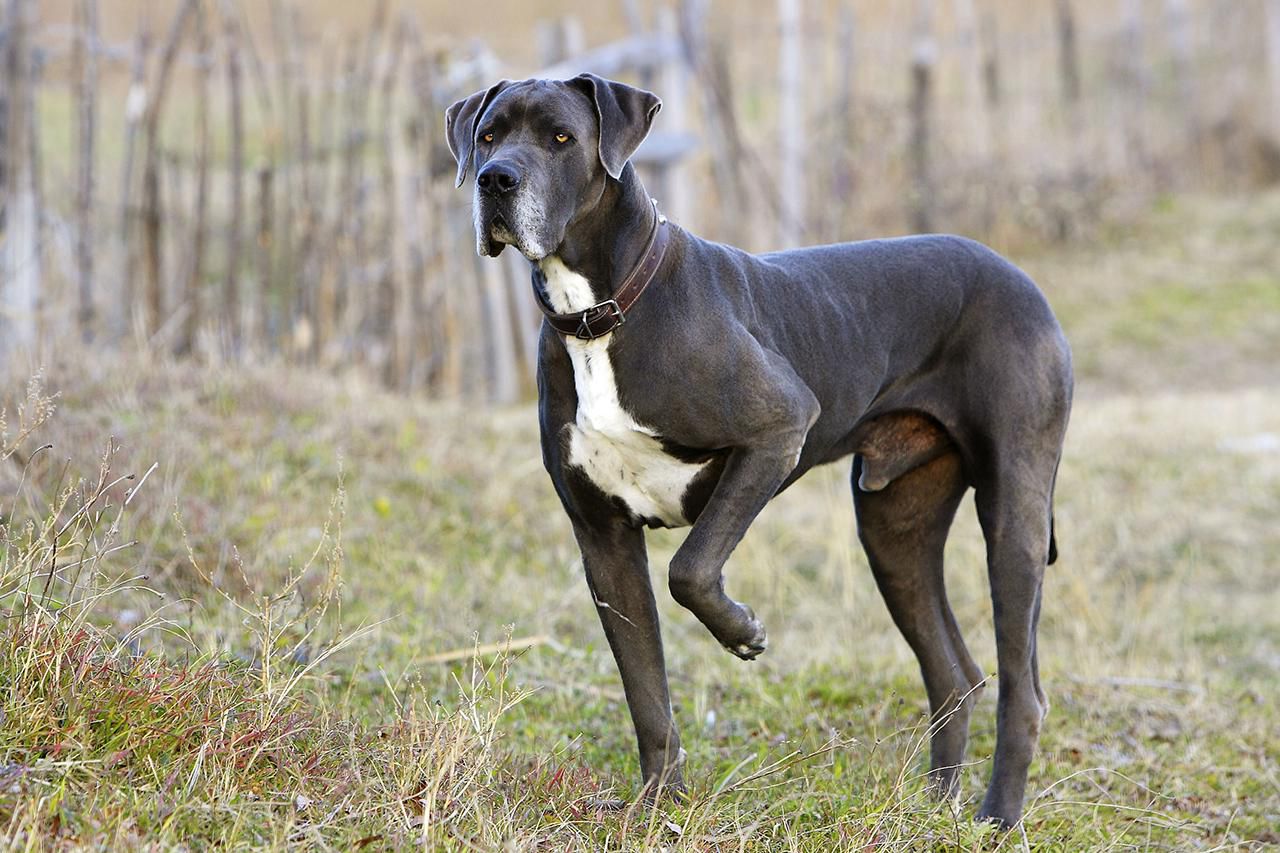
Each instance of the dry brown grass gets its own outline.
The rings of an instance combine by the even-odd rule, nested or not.
[[[1274,722],[1280,654],[1280,455],[1275,323],[1273,299],[1275,195],[1247,202],[1183,198],[1096,247],[1029,259],[1064,318],[1083,369],[1056,505],[1062,558],[1048,573],[1041,661],[1052,706],[1033,773],[1025,831],[996,839],[969,823],[993,743],[993,699],[981,700],[959,808],[931,804],[923,793],[924,695],[909,653],[884,611],[854,536],[845,465],[818,470],[768,508],[731,561],[727,582],[770,626],[771,651],[750,667],[730,658],[661,589],[679,532],[652,535],[650,549],[695,799],[690,807],[607,816],[589,808],[592,795],[634,791],[633,741],[614,669],[592,612],[570,533],[540,466],[533,411],[422,402],[377,391],[364,381],[266,366],[235,371],[132,360],[91,360],[70,349],[46,373],[58,411],[23,440],[23,465],[0,460],[0,828],[9,846],[333,846],[601,849],[1012,849],[1258,849],[1278,841],[1280,753]],[[983,666],[994,667],[981,536],[966,504],[949,547],[949,588],[961,626]],[[20,375],[2,391],[11,445],[21,398],[31,426],[50,414],[43,392]],[[549,638],[517,654],[440,664],[429,658],[509,636]],[[108,436],[120,447],[105,457],[115,474],[152,472],[142,487],[101,473]],[[1132,338],[1132,326],[1179,333]]]

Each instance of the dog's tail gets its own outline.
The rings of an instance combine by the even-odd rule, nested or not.
[[[1047,565],[1051,565],[1055,563],[1058,557],[1058,551],[1055,532],[1055,521],[1053,509],[1053,493],[1056,489],[1056,482],[1060,458],[1059,462],[1055,464],[1053,479],[1051,483],[1049,512],[1050,530],[1047,561]]]

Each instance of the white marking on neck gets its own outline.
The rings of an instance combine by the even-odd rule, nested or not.
[[[564,339],[573,366],[578,402],[576,421],[571,427],[568,463],[581,469],[604,493],[621,498],[632,512],[643,519],[654,518],[669,526],[686,526],[682,501],[690,483],[706,463],[688,463],[671,456],[662,447],[655,430],[640,423],[622,407],[608,347],[612,334],[592,340]],[[546,281],[547,298],[555,312],[562,313],[585,310],[597,302],[587,279],[566,267],[558,257],[550,256],[539,263]]]
[[[585,277],[569,269],[558,256],[550,255],[540,261],[539,265],[543,273],[546,284],[547,297],[553,309],[558,313],[581,312],[593,306],[596,302],[590,283]]]

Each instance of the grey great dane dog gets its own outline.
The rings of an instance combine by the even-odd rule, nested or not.
[[[1055,559],[1051,500],[1074,386],[1067,342],[1043,295],[1024,273],[985,246],[954,236],[925,236],[830,245],[757,255],[702,239],[661,217],[629,161],[662,105],[652,93],[587,74],[569,80],[503,81],[454,104],[447,111],[447,139],[458,164],[457,184],[475,168],[474,220],[479,254],[495,256],[510,244],[531,262],[535,295],[546,313],[538,350],[539,415],[544,462],[580,545],[587,580],[622,679],[637,737],[645,796],[683,793],[683,751],[672,713],[657,611],[646,558],[644,527],[692,527],[669,565],[669,590],[729,651],[749,661],[766,649],[766,630],[751,608],[727,596],[723,568],[764,504],[813,467],[853,455],[853,496],[859,536],[892,617],[918,658],[932,712],[930,782],[942,796],[955,794],[970,714],[984,676],[965,646],[945,594],[942,550],[959,500],[971,486],[986,544],[998,658],[997,740],[991,782],[978,816],[1008,826],[1020,819],[1030,761],[1048,704],[1039,682],[1036,641],[1044,569]]]

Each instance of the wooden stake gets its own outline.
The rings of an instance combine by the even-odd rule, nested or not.
[[[194,351],[203,319],[202,293],[208,225],[208,201],[209,161],[211,156],[208,108],[210,97],[210,79],[212,62],[205,4],[197,0],[195,19],[195,38],[197,54],[196,95],[196,186],[194,204],[194,216],[189,275],[187,279],[185,298],[187,312],[184,330],[178,345],[178,355],[189,354]]]
[[[243,75],[238,18],[232,0],[221,0],[220,8],[223,26],[230,142],[230,161],[228,174],[229,216],[226,234],[226,252],[221,313],[221,322],[227,344],[233,359],[238,360],[241,354],[242,332],[240,275],[245,213],[245,164],[244,129]]]
[[[1058,44],[1060,86],[1063,100],[1070,108],[1079,102],[1081,90],[1077,41],[1077,29],[1072,0],[1056,0],[1056,21]]]
[[[258,198],[257,247],[258,269],[257,316],[255,320],[255,331],[264,348],[273,349],[278,330],[275,314],[271,306],[274,281],[273,247],[274,237],[273,213],[274,209],[273,168],[270,164],[264,164],[257,170]]]
[[[36,312],[41,286],[37,148],[33,144],[35,132],[32,61],[29,38],[33,25],[34,4],[27,0],[9,0],[7,7],[8,33],[3,55],[5,115],[3,144],[5,151],[3,210],[0,217],[4,238],[0,245],[0,357],[15,349],[26,349],[36,345]]]
[[[910,220],[912,229],[919,233],[931,232],[934,226],[932,213],[933,185],[930,158],[930,122],[932,107],[932,79],[937,49],[932,33],[932,5],[930,0],[919,0],[916,34],[911,67],[911,132],[909,155],[911,165],[912,187],[910,198]]]
[[[335,334],[337,307],[337,278],[333,266],[334,246],[341,238],[342,224],[345,220],[340,201],[331,219],[330,212],[335,158],[341,164],[342,136],[338,131],[341,123],[341,101],[338,97],[340,64],[338,46],[330,42],[322,51],[317,119],[319,123],[316,150],[321,158],[314,205],[314,220],[310,226],[322,241],[309,267],[308,277],[315,281],[312,303],[312,323],[314,335],[311,357],[318,360]]]
[[[408,201],[401,198],[403,177],[396,151],[399,141],[395,110],[395,100],[407,37],[406,26],[402,22],[393,28],[388,61],[382,76],[379,99],[380,109],[378,134],[385,243],[384,256],[386,263],[378,284],[379,295],[374,333],[387,348],[388,353],[383,375],[386,382],[393,387],[402,387],[407,375],[407,326],[410,322],[407,300],[408,258],[402,219]]]
[[[1266,44],[1268,63],[1271,99],[1270,113],[1273,133],[1276,140],[1280,143],[1280,0],[1265,0],[1266,32]]]
[[[93,212],[95,197],[95,170],[98,74],[97,56],[99,36],[98,0],[80,0],[76,6],[77,22],[75,45],[75,60],[78,102],[78,128],[77,227],[76,252],[78,287],[78,322],[81,339],[87,343],[92,340],[96,315],[93,287],[94,266],[93,237]]]
[[[790,247],[800,244],[804,232],[805,206],[806,202],[804,156],[806,143],[804,103],[802,0],[778,0],[779,40],[779,106],[778,125],[780,162],[779,177],[781,207],[778,240],[781,246]]]
[[[135,39],[129,87],[125,105],[125,131],[119,215],[120,239],[122,262],[120,285],[120,316],[117,321],[118,331],[133,332],[140,314],[140,301],[137,283],[137,250],[133,238],[134,224],[138,217],[134,199],[136,190],[134,176],[138,134],[146,114],[148,95],[146,79],[151,49],[151,33],[147,5],[143,4],[140,10],[138,29]]]
[[[146,154],[144,161],[144,233],[147,282],[143,333],[148,340],[159,328],[164,312],[164,288],[162,246],[162,215],[159,171],[161,157],[159,147],[160,121],[163,107],[179,45],[188,21],[195,10],[198,0],[184,0],[175,15],[162,46],[153,97],[148,104],[145,120]]]

